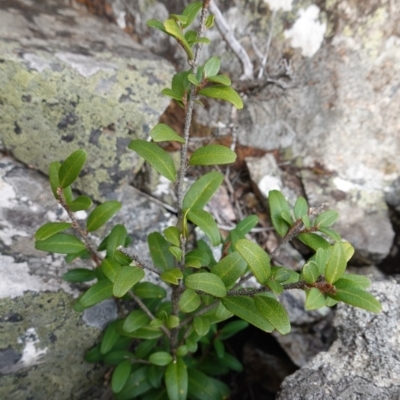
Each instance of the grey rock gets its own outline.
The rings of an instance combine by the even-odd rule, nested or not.
[[[95,327],[102,330],[111,322],[117,319],[118,313],[118,307],[114,299],[107,299],[87,309],[83,312],[82,319],[85,323],[89,326]]]
[[[377,296],[382,305],[383,311],[379,314],[375,314],[343,304],[339,304],[334,322],[337,332],[338,338],[327,352],[322,352],[299,370],[285,379],[281,387],[281,391],[277,398],[281,400],[327,400],[380,399],[391,400],[398,399],[400,394],[400,361],[399,357],[400,331],[398,322],[400,317],[400,285],[394,281],[382,281],[371,284],[371,293]]]
[[[146,138],[170,101],[159,93],[167,85],[173,75],[173,68],[167,61],[156,56],[135,42],[117,26],[66,5],[63,0],[48,0],[40,2],[17,1],[0,3],[0,48],[1,52],[0,75],[1,130],[0,139],[7,150],[24,163],[47,173],[50,162],[64,160],[72,151],[84,147],[88,154],[88,159],[78,186],[97,200],[105,198],[110,191],[131,180],[134,168],[140,166],[139,159],[127,146],[133,138]]]

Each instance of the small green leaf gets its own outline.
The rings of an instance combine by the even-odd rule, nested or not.
[[[105,276],[112,282],[114,282],[118,272],[122,267],[118,262],[113,259],[107,258],[106,258],[102,260],[100,267]]]
[[[197,1],[197,2],[190,3],[184,10],[181,14],[186,17],[186,21],[184,25],[183,24],[183,28],[186,28],[191,25],[201,9],[202,9],[202,2]]]
[[[201,268],[203,266],[207,266],[209,265],[210,259],[208,253],[199,249],[194,249],[187,253],[185,259],[185,265],[189,267],[197,268]]]
[[[145,366],[135,370],[130,375],[126,383],[123,388],[119,393],[115,395],[115,400],[124,400],[139,399],[141,395],[149,391],[152,387],[147,378],[149,366]]]
[[[227,323],[220,331],[219,334],[219,339],[223,341],[235,335],[236,334],[240,331],[248,327],[248,322],[246,321],[241,320],[238,320]]]
[[[147,25],[150,27],[157,29],[165,33],[167,33],[164,26],[162,22],[154,19],[150,19],[152,20],[147,21]]]
[[[281,218],[290,226],[292,226],[294,222],[290,213],[289,211],[283,210],[281,213]]]
[[[319,228],[328,228],[335,223],[339,216],[338,211],[329,210],[325,212],[324,212],[317,217],[314,223],[314,225],[318,227]]]
[[[57,161],[50,163],[49,168],[49,179],[51,187],[54,197],[58,200],[57,190],[60,186],[59,179],[59,170],[61,166],[61,163]]]
[[[116,323],[112,323],[107,326],[107,327],[104,334],[103,338],[102,338],[100,350],[103,355],[109,352],[113,347],[116,343],[120,337],[120,335],[116,330]]]
[[[121,207],[121,203],[117,201],[107,201],[95,208],[90,214],[87,220],[87,231],[92,232],[98,229],[106,223]]]
[[[68,203],[68,207],[70,211],[75,212],[86,210],[90,208],[92,204],[92,200],[88,197],[83,195],[81,195],[71,202]]]
[[[224,283],[226,287],[232,287],[236,282],[243,274],[246,269],[247,265],[246,261],[242,257],[237,251],[236,251],[223,258],[212,268],[212,272],[221,278]]]
[[[320,248],[324,249],[328,249],[331,247],[328,241],[327,241],[322,237],[319,235],[315,233],[302,233],[297,236],[299,240],[315,251],[316,251]]]
[[[315,261],[319,267],[319,274],[322,275],[325,273],[325,268],[327,263],[330,256],[330,248],[328,249],[319,248],[316,252],[315,257]]]
[[[208,87],[201,89],[198,93],[199,95],[203,95],[207,97],[224,100],[229,102],[233,104],[236,108],[241,109],[243,108],[243,101],[239,95],[232,87],[223,85],[216,85]]]
[[[325,234],[327,236],[335,241],[340,241],[342,240],[340,234],[334,230],[329,228],[324,228],[320,227],[319,229],[318,227],[318,231]]]
[[[68,282],[85,282],[93,280],[96,278],[94,269],[92,270],[84,268],[77,268],[69,271],[63,275],[63,280],[64,280]]]
[[[57,233],[44,240],[36,241],[35,244],[35,249],[39,250],[56,253],[65,254],[72,254],[77,253],[86,249],[85,244],[81,242],[78,238],[72,235],[68,234],[61,233]]]
[[[115,393],[119,393],[125,385],[131,372],[131,363],[129,360],[125,360],[120,363],[116,368],[113,373],[111,383],[111,387],[113,392]]]
[[[346,256],[344,247],[342,242],[336,242],[332,247],[330,257],[325,268],[325,277],[326,281],[332,284],[336,282],[344,273],[347,265],[346,260]]]
[[[192,289],[186,289],[182,294],[179,300],[179,307],[182,312],[189,313],[194,311],[199,307],[201,303],[201,299],[199,295]]]
[[[371,312],[378,313],[382,311],[382,307],[378,300],[372,295],[368,292],[364,290],[355,283],[345,279],[340,279],[335,282],[336,294],[334,295],[329,294],[327,295],[337,301],[341,301],[351,305],[357,307],[364,309]]]
[[[185,362],[179,357],[178,357],[167,366],[165,373],[165,384],[167,389],[169,400],[186,400],[187,396],[188,384],[188,377],[187,368]]]
[[[208,318],[201,316],[196,316],[193,321],[193,326],[194,328],[196,333],[201,337],[207,335],[207,334],[209,331],[210,327],[210,323],[208,319]]]
[[[229,367],[229,369],[239,372],[243,370],[243,366],[242,365],[237,358],[233,356],[227,352],[225,352],[223,359],[222,358],[223,363]]]
[[[355,250],[353,246],[348,242],[342,242],[342,245],[344,249],[345,253],[346,262],[349,262],[352,257],[354,254]]]
[[[220,60],[218,57],[214,56],[212,56],[212,57],[208,59],[204,66],[204,69],[205,77],[212,77],[217,75],[220,69]]]
[[[283,286],[279,283],[271,279],[269,279],[266,281],[266,285],[271,289],[273,293],[278,294],[278,295],[282,293],[283,289]]]
[[[290,275],[290,270],[287,268],[276,266],[271,266],[271,274],[270,279],[272,279],[277,282],[280,283],[284,282],[290,278],[291,274]]]
[[[143,269],[137,267],[131,266],[123,266],[117,273],[114,283],[113,288],[113,295],[116,297],[122,297],[139,281],[144,278],[145,274]]]
[[[183,201],[183,209],[203,208],[208,202],[212,197],[222,183],[224,178],[222,174],[218,172],[213,171],[204,175],[195,182],[189,189],[185,195]]]
[[[140,339],[145,339],[147,340],[156,339],[162,336],[163,332],[157,327],[148,326],[144,326],[144,327],[138,329],[131,333],[130,332],[130,337]],[[157,320],[152,320],[155,321]]]
[[[72,223],[62,222],[49,222],[40,227],[35,234],[35,239],[38,240],[44,240],[52,236],[57,233],[61,232],[71,227]]]
[[[210,29],[214,24],[214,22],[215,16],[211,14],[207,17],[206,22],[205,24],[206,28]]]
[[[152,138],[154,142],[171,141],[176,141],[181,143],[185,143],[185,140],[180,136],[171,128],[167,125],[162,123],[159,123],[151,130],[150,135]]]
[[[118,224],[112,228],[112,229],[109,235],[108,234],[107,247],[107,257],[112,258],[116,257],[115,256],[116,249],[120,246],[124,246],[127,236],[127,231],[124,225]]]
[[[191,46],[196,43],[197,39],[197,32],[193,30],[189,30],[185,32],[184,36],[186,40],[189,44]],[[190,73],[188,77],[190,80],[189,76],[191,75],[195,76],[194,75]],[[196,78],[197,80],[197,77]]]
[[[236,229],[240,230],[241,231],[243,235],[245,235],[251,231],[258,223],[259,219],[256,215],[250,215],[246,217],[241,221],[237,224]]]
[[[155,365],[160,366],[165,366],[169,364],[172,360],[173,359],[170,353],[168,353],[164,351],[160,351],[154,353],[149,356],[149,362]]]
[[[173,245],[178,247],[181,245],[180,240],[181,231],[176,227],[172,226],[164,230],[164,232],[163,232],[167,241]]]
[[[141,310],[135,310],[129,313],[123,324],[123,330],[126,332],[130,333],[141,328],[145,326],[150,322],[150,318]]]
[[[286,235],[291,225],[282,218],[282,212],[284,211],[290,214],[290,208],[288,203],[280,191],[276,190],[273,190],[268,193],[268,199],[272,223],[275,229],[280,236],[283,237]]]
[[[105,279],[100,281],[99,281],[90,287],[83,295],[78,302],[82,307],[87,308],[101,302],[102,301],[111,297],[112,297],[113,293],[112,289],[113,285],[109,280]]]
[[[183,253],[181,248],[176,246],[170,246],[168,249],[168,250],[175,258],[178,262],[180,262],[182,258]]]
[[[245,260],[249,266],[257,280],[262,284],[266,284],[267,281],[270,275],[270,258],[266,252],[257,244],[247,239],[241,239],[236,242],[235,248]]]
[[[179,92],[177,92],[171,89],[167,88],[166,88],[161,91],[161,92],[163,95],[171,97],[173,99],[177,100],[178,102],[182,100],[183,94]]]
[[[185,282],[186,287],[195,290],[201,291],[216,297],[222,297],[226,296],[226,289],[224,284],[222,280],[216,275],[212,273],[205,272],[201,272],[190,275],[186,277]]]
[[[162,287],[153,283],[149,282],[140,282],[135,285],[134,289],[134,293],[139,297],[143,299],[149,299],[154,298],[161,299],[165,298],[166,294],[166,290]]]
[[[153,392],[149,392],[146,394],[147,398],[142,396],[141,400],[168,400],[165,389],[161,388],[162,382],[164,375],[165,369],[154,364],[149,366],[149,370],[147,376],[148,381],[149,381],[153,388],[157,389],[160,388],[161,394],[160,392],[156,394]]]
[[[316,288],[312,288],[308,290],[306,290],[306,297],[305,308],[308,310],[313,310],[318,309],[326,305],[326,300],[323,294]]]
[[[305,281],[310,284],[314,283],[317,280],[320,275],[320,269],[318,264],[314,261],[308,261],[303,267],[302,272],[302,276]]]
[[[348,280],[359,286],[364,289],[366,289],[370,286],[371,282],[369,278],[366,276],[354,274],[346,273],[342,275],[343,276],[339,279],[342,281],[343,280]]]
[[[308,204],[305,198],[301,196],[296,200],[296,202],[294,208],[294,213],[296,220],[303,218],[304,216],[308,214],[308,208],[309,210]]]
[[[97,345],[96,346],[87,351],[84,356],[84,360],[88,362],[93,363],[99,362],[103,359],[103,355],[100,352],[100,347],[101,346]]]
[[[223,383],[219,381],[208,376],[202,372],[196,369],[192,368],[188,370],[189,376],[189,381],[188,390],[189,398],[195,400],[216,400],[227,399],[229,396],[229,394],[223,393],[221,388],[218,383]]]
[[[285,308],[276,300],[270,297],[264,296],[255,296],[254,301],[257,308],[263,317],[271,323],[277,331],[283,335],[289,333],[291,328],[289,318]]]
[[[237,296],[233,297],[226,297],[221,300],[224,306],[231,312],[235,315],[253,325],[266,332],[271,332],[275,329],[267,320],[260,316],[260,312],[256,307],[252,298],[244,296]]]
[[[187,55],[188,60],[193,60],[194,55],[189,44],[186,40],[181,29],[175,20],[171,19],[167,19],[164,23],[164,27],[166,32],[172,36],[177,39],[178,43],[182,46],[185,51]]]
[[[198,86],[200,86],[200,83],[197,78],[193,73],[191,73],[188,75],[188,79],[191,83],[197,87]]]
[[[179,326],[180,320],[178,316],[170,315],[169,315],[167,319],[165,325],[166,323],[167,328],[171,329],[175,328]]]
[[[155,169],[163,176],[170,180],[170,181],[175,182],[176,178],[176,171],[174,163],[170,155],[164,150],[154,143],[139,139],[135,139],[128,146],[129,149],[133,150],[137,153],[143,158]]]
[[[61,165],[59,172],[59,181],[60,187],[65,188],[72,184],[77,178],[86,160],[87,154],[85,150],[79,149],[71,154]]]
[[[304,215],[301,219],[306,229],[310,229],[311,227],[311,220],[309,216],[308,215]]]
[[[190,158],[189,163],[191,165],[203,165],[201,166],[214,165],[229,164],[235,162],[236,158],[236,153],[225,146],[221,145],[207,145],[196,149]]]
[[[168,250],[170,245],[167,241],[159,232],[154,232],[148,235],[148,244],[151,257],[154,264],[162,272],[174,267],[174,257]]]
[[[209,82],[218,83],[223,85],[230,86],[231,85],[231,81],[228,76],[224,75],[215,75],[217,76],[207,77],[207,81]]]
[[[198,209],[190,209],[187,214],[187,218],[193,223],[199,227],[206,235],[212,244],[214,246],[218,246],[221,241],[221,235],[217,225],[213,217],[209,213],[204,210]]]
[[[172,284],[177,285],[179,284],[179,280],[183,279],[183,275],[181,270],[177,268],[171,268],[161,274],[160,277],[164,282]]]

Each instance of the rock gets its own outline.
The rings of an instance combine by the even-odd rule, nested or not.
[[[338,338],[327,352],[320,353],[311,361],[296,372],[285,379],[277,399],[282,400],[298,400],[302,399],[313,400],[320,400],[381,399],[388,400],[397,399],[400,393],[400,361],[398,356],[400,343],[400,327],[398,322],[400,317],[400,285],[394,281],[382,281],[371,284],[371,293],[377,296],[384,310],[379,314],[375,314],[356,308],[342,304],[338,306],[334,322],[337,332]]]
[[[47,174],[49,162],[65,159],[72,151],[84,147],[88,153],[88,160],[77,186],[98,200],[103,198],[122,184],[131,181],[133,169],[138,166],[138,156],[126,148],[132,139],[145,138],[169,103],[168,99],[160,95],[160,91],[168,85],[174,71],[167,61],[156,56],[135,42],[117,26],[67,6],[63,0],[49,0],[38,2],[17,0],[0,3],[0,48],[1,52],[0,73],[0,101],[2,109],[0,116],[1,131],[0,136],[4,146],[19,160]]]
[[[272,334],[294,363],[300,367],[304,365],[316,355],[322,351],[328,350],[333,341],[336,337],[335,331],[332,326],[333,314],[332,309],[325,307],[311,311],[305,310],[305,292],[301,290],[284,291],[280,296],[280,301],[287,311],[290,319],[292,329],[288,334],[282,335],[275,331]]]
[[[88,400],[98,400],[101,396],[104,369],[84,361],[83,354],[99,340],[103,328],[117,317],[117,308],[114,300],[107,300],[87,310],[82,315],[72,310],[74,300],[87,286],[62,282],[62,275],[71,268],[92,267],[80,260],[68,266],[63,256],[39,251],[34,249],[34,233],[45,222],[67,220],[67,216],[54,199],[47,179],[41,174],[0,153],[0,264],[2,268],[2,278],[0,282],[0,324],[1,328],[0,361],[0,398],[22,400],[29,398],[33,400],[51,399],[56,395],[57,399],[68,400],[72,398]],[[100,237],[90,237],[95,243],[99,243],[102,236],[110,230],[111,223],[124,223],[133,239],[132,247],[146,261],[150,260],[147,243],[147,235],[154,230],[163,230],[171,220],[171,215],[132,187],[126,185],[109,196],[123,202],[123,206],[115,218],[105,227],[99,230]]]
[[[362,265],[378,263],[384,259],[389,253],[395,236],[388,213],[383,191],[355,184],[336,175],[327,175],[315,174],[311,171],[305,170],[301,172],[302,182],[310,205],[314,207],[324,205],[329,209],[333,209],[339,212],[339,220],[333,227],[347,240],[352,244],[356,251],[352,261]]]

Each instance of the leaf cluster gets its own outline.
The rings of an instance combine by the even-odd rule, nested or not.
[[[261,246],[249,239],[249,233],[258,223],[257,216],[248,216],[223,238],[213,217],[205,208],[225,178],[220,172],[213,171],[206,173],[196,180],[183,196],[177,225],[168,227],[162,232],[152,232],[147,239],[152,265],[125,251],[131,240],[124,225],[116,224],[96,247],[91,243],[91,234],[103,227],[122,206],[118,201],[107,201],[95,207],[88,196],[75,196],[71,186],[84,167],[87,152],[77,149],[63,163],[53,162],[49,169],[50,184],[55,197],[68,214],[72,222],[52,222],[44,224],[35,234],[37,249],[66,255],[67,263],[79,259],[92,261],[94,268],[73,268],[63,276],[68,282],[90,282],[90,286],[75,303],[74,309],[80,312],[106,299],[134,300],[136,307],[106,328],[101,342],[86,353],[87,362],[100,362],[113,367],[111,386],[116,399],[220,400],[229,397],[229,388],[217,378],[231,370],[241,371],[242,365],[227,349],[224,341],[250,324],[266,332],[276,330],[284,335],[291,329],[288,313],[278,299],[283,290],[298,288],[306,291],[306,308],[310,310],[335,304],[340,301],[374,312],[380,312],[381,304],[366,290],[370,284],[368,278],[346,273],[347,264],[355,249],[331,228],[338,217],[337,211],[326,211],[319,214],[312,211],[303,197],[298,198],[292,209],[280,191],[270,191],[269,198],[271,221],[283,244],[297,237],[314,252],[299,273],[287,267],[274,264],[273,259]],[[229,77],[219,74],[220,64],[218,57],[211,57],[203,66],[174,75],[171,87],[162,91],[190,112],[187,103],[202,96],[228,101],[238,108],[243,106],[241,98],[231,87]],[[157,143],[173,141],[187,147],[187,141],[165,124],[157,124],[150,133],[151,141],[135,139],[127,146],[142,157],[163,176],[174,183],[178,174],[171,156]],[[179,15],[171,15],[164,23],[152,20],[147,24],[173,37],[185,51],[190,62],[194,60],[193,46],[210,41],[189,28],[202,8],[201,2],[193,2]],[[196,149],[183,167],[228,164],[235,161],[236,154],[226,146],[210,145]],[[194,224],[203,231],[212,247],[221,246],[224,252],[219,260],[215,260],[211,246],[201,239],[193,250],[187,251],[188,224]],[[156,284],[146,280],[145,269],[158,275],[162,283]],[[250,289],[243,284],[253,276],[260,287]],[[88,214],[84,226],[74,215],[83,210]],[[207,27],[212,26],[212,17],[204,22]],[[166,287],[173,293],[168,297]]]

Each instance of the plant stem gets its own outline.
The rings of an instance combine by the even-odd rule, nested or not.
[[[132,292],[132,290],[129,290],[128,293],[130,296],[139,306],[146,314],[151,320],[157,319],[156,318],[142,301],[141,299]],[[160,328],[169,339],[171,335],[171,334],[168,328],[163,325]]]
[[[88,233],[81,227],[73,212],[70,209],[67,203],[63,194],[63,188],[57,188],[57,199],[60,205],[64,208],[72,222],[72,227],[78,234],[83,240],[88,251],[90,252],[92,260],[94,261],[97,268],[101,264],[102,260],[93,246],[88,237]]]
[[[184,182],[188,165],[187,158],[190,130],[193,114],[194,104],[197,98],[195,85],[191,85],[190,93],[188,102],[184,102],[186,114],[185,116],[184,133],[184,143],[181,148],[180,157],[180,166],[178,174],[177,189],[177,204],[176,208],[178,212],[178,227],[179,225],[179,221],[183,221],[183,214]],[[179,314],[179,300],[183,289],[182,280],[179,285],[173,286],[171,295],[172,309],[171,315],[178,316]],[[198,32],[198,37],[203,37],[205,30],[205,25],[207,14],[207,10],[210,0],[203,0],[203,4],[201,12],[200,25]],[[172,354],[175,354],[178,346],[178,337],[180,329],[178,327],[171,330],[170,342]],[[201,44],[197,43],[193,60],[189,62],[192,73],[196,74],[198,62],[200,54]],[[186,243],[186,237],[184,237],[184,232],[182,232],[181,239],[182,259],[179,265],[180,269],[183,271],[185,263]]]
[[[128,249],[123,247],[124,246],[120,246],[116,248],[127,256],[131,258],[134,262],[135,261],[138,266],[144,268],[142,269],[148,270],[158,275],[161,275],[160,270],[155,267],[156,266],[150,265],[141,260],[140,257]]]

